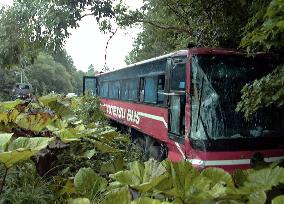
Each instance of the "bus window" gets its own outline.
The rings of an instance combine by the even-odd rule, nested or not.
[[[95,77],[88,76],[84,76],[83,81],[83,92],[85,95],[88,91],[89,92],[93,95],[96,96],[97,94],[97,78]]]
[[[156,103],[157,101],[157,76],[153,76],[155,77],[145,77],[145,89],[144,102],[149,103]]]
[[[102,82],[100,88],[100,96],[103,97],[108,98],[108,82]]]
[[[173,90],[185,90],[186,78],[186,62],[177,62],[173,67],[171,71],[171,78],[170,85],[171,83],[170,89]]]
[[[108,86],[109,92],[109,98],[114,99],[119,99],[120,91],[120,82],[118,81],[111,81],[113,82],[109,82],[109,88]]]
[[[141,77],[139,81],[139,100],[140,102],[144,102],[144,97],[145,89],[144,85],[145,87],[145,82],[144,77]]]
[[[136,79],[129,79],[131,80],[127,80],[128,95],[128,99],[132,101],[138,101],[138,80]]]
[[[159,75],[158,78],[158,96],[157,103],[159,104],[163,104],[164,102],[164,97],[165,99],[164,95],[165,81],[165,75]]]

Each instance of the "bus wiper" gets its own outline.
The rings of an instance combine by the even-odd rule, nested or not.
[[[209,141],[211,140],[208,133],[206,125],[205,125],[200,113],[201,109],[200,111],[201,107],[201,101],[203,93],[204,77],[203,75],[202,80],[200,91],[199,101],[198,108],[198,114],[196,124],[196,131],[197,131],[199,119],[200,118],[201,123],[203,127],[207,140]]]

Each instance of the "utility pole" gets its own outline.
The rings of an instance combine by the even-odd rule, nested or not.
[[[23,82],[23,70],[21,70],[20,80],[22,84]]]

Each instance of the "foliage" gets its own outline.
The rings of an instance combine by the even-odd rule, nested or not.
[[[284,7],[283,9],[284,1],[282,0],[272,0],[268,6],[261,9],[254,15],[245,28],[245,35],[241,42],[241,46],[246,47],[248,51],[266,51],[264,52],[272,51],[279,55],[280,61],[280,65],[273,72],[249,85],[250,84],[245,85],[242,91],[242,101],[238,105],[237,110],[244,112],[245,116],[248,118],[252,117],[255,112],[264,108],[271,107],[278,107],[284,104],[283,90],[284,80],[284,54],[283,50],[284,46]]]
[[[52,55],[45,52],[40,52],[37,57],[34,61],[34,64],[26,67],[23,70],[25,74],[24,81],[29,83],[33,86],[34,94],[39,95],[44,95],[53,91],[60,94],[75,93],[79,96],[82,92],[82,84],[84,72],[76,70],[72,60],[65,51],[62,51]],[[20,78],[18,75],[14,76],[19,72],[20,68],[16,68],[12,69],[0,69],[0,99],[4,100],[8,100],[11,98],[11,94],[14,84],[20,82]]]
[[[265,203],[267,199],[265,192],[267,192],[273,188],[278,187],[280,188],[284,181],[284,170],[282,167],[274,166],[259,170],[248,170],[243,173],[243,180],[246,181],[239,186],[236,186],[232,176],[221,169],[215,168],[210,168],[204,169],[201,173],[187,162],[173,163],[169,161],[164,161],[160,164],[151,160],[144,163],[138,163],[136,162],[129,165],[129,170],[120,171],[110,176],[116,181],[109,186],[119,188],[123,186],[128,186],[130,193],[131,189],[135,189],[139,198],[136,202],[143,202],[140,200],[148,200],[154,203],[159,203],[159,201],[150,200],[149,198],[145,198],[145,196],[150,196],[162,201],[170,201],[174,203],[243,203],[247,202],[252,203]],[[149,171],[145,175],[144,172],[147,165],[151,169],[158,169],[154,167],[160,166],[164,169],[157,174],[153,171]]]
[[[254,81],[251,85],[247,84],[243,87],[242,92],[242,101],[238,103],[236,111],[242,111],[247,119],[251,118],[254,114],[256,112],[261,109],[272,107],[270,106],[279,107],[284,104],[284,94],[283,90],[284,82],[284,65],[279,65],[273,72],[262,78]]]
[[[141,10],[132,11],[128,11],[128,15],[124,15],[118,19],[119,24],[124,25],[132,25],[136,23],[143,23],[143,30],[138,36],[134,44],[134,48],[126,59],[126,63],[132,63],[152,57],[181,49],[185,49],[189,42],[197,47],[216,47],[237,48],[240,42],[242,35],[242,28],[247,24],[249,20],[259,9],[264,7],[268,4],[269,0],[261,1],[248,1],[244,0],[230,1],[216,0],[208,2],[193,0],[168,0],[164,1],[160,0],[146,0]]]
[[[29,158],[37,153],[42,149],[46,147],[51,141],[53,139],[49,138],[35,138],[37,137],[31,138],[19,137],[16,139],[11,141],[12,134],[0,134],[1,140],[1,144],[2,148],[0,150],[0,163],[4,164],[6,168],[10,168],[11,167],[15,164],[21,161],[29,159]]]
[[[55,203],[55,197],[53,193],[49,187],[50,183],[49,183],[42,178],[37,175],[34,164],[31,162],[22,162],[13,167],[9,169],[9,172],[6,179],[6,184],[4,190],[0,196],[0,203],[29,203],[33,203],[37,204],[44,203]],[[0,175],[2,179],[4,173],[1,168]]]
[[[284,47],[284,35],[283,37],[284,29],[284,10],[283,6],[284,2],[283,0],[272,0],[268,6],[261,9],[253,16],[248,23],[245,28],[245,35],[241,42],[241,46],[245,47],[249,50],[257,50],[257,51],[261,50],[265,51],[274,50],[278,50]]]
[[[101,111],[100,107],[101,103],[99,99],[99,98],[93,96],[89,94],[86,94],[84,97],[73,100],[73,106],[75,107],[75,111],[79,118],[81,118],[84,124],[88,124],[98,122],[102,122],[105,120],[105,116],[103,112]]]
[[[88,197],[91,200],[95,200],[100,194],[100,193],[104,191],[107,185],[107,180],[101,177],[97,174],[90,168],[81,168],[75,176],[74,179],[74,184],[76,192],[78,192],[78,193]]]
[[[275,198],[281,191],[281,187],[284,183],[284,170],[278,163],[259,170],[240,170],[233,176],[219,168],[208,168],[200,171],[195,168],[187,161],[176,163],[167,160],[160,162],[150,160],[145,162],[137,161],[129,152],[130,142],[128,137],[117,132],[106,123],[99,120],[85,121],[81,117],[83,109],[77,112],[78,106],[85,100],[90,101],[95,99],[89,96],[70,99],[57,95],[49,95],[41,97],[34,101],[25,101],[1,102],[0,109],[2,127],[12,133],[0,134],[0,160],[11,170],[0,173],[7,181],[1,196],[1,201],[9,203],[18,202],[30,202],[37,203],[38,201],[68,203],[134,203],[177,203],[264,203],[274,199],[273,202],[280,202],[282,197]],[[41,178],[36,175],[35,167],[29,163],[18,163],[27,159],[41,150],[32,160],[36,162],[46,151],[55,154],[51,162],[51,167]],[[23,122],[23,126],[18,126],[16,119],[24,113],[28,116],[36,114],[40,115],[41,121],[44,117],[41,113],[50,114],[44,121],[51,120],[47,123],[40,123],[42,128],[35,130],[31,125],[24,125],[30,121]],[[3,154],[14,152],[18,154],[9,160],[1,160]],[[100,114],[98,107],[94,114]],[[48,143],[48,148],[42,150]],[[33,154],[26,154],[26,152],[33,152]],[[19,182],[14,182],[19,178]],[[18,165],[14,165],[17,161]]]
[[[92,200],[96,199],[95,191],[86,192],[82,190],[82,176],[86,174],[99,176],[89,168],[77,172],[82,166],[91,167],[98,172],[113,173],[124,168],[125,162],[136,158],[126,158],[126,155],[130,157],[129,152],[126,154],[130,143],[128,136],[119,133],[102,121],[103,114],[99,108],[99,104],[97,99],[89,96],[69,99],[55,94],[41,97],[35,100],[23,101],[18,100],[10,102],[4,102],[0,103],[0,122],[1,126],[0,131],[7,131],[12,132],[0,135],[0,139],[2,151],[0,154],[0,161],[5,164],[6,168],[10,168],[17,162],[28,159],[49,144],[48,148],[43,151],[35,157],[35,161],[45,156],[46,152],[57,153],[53,161],[46,161],[51,163],[51,169],[45,169],[46,175],[58,175],[58,177],[53,177],[50,188],[61,193],[53,195],[60,200],[72,198],[73,194],[85,196]],[[93,113],[88,109],[79,109],[83,102],[88,103],[93,101],[95,101],[96,106],[92,108]],[[92,115],[97,113],[98,117],[93,119],[91,124],[89,120],[82,123],[86,114]],[[74,187],[70,186],[70,182],[69,177],[73,177],[76,173]],[[16,138],[12,140],[12,136]],[[10,155],[14,156],[11,159]],[[77,202],[73,199],[72,202]],[[55,137],[57,140],[53,141]]]
[[[69,73],[67,72],[67,68],[65,67],[61,64],[56,62],[53,57],[47,54],[43,53],[39,53],[39,54],[33,65],[26,71],[27,75],[27,76],[30,80],[30,82],[39,95],[44,95],[53,91],[57,93],[62,93],[75,92],[73,85],[72,83],[71,85],[72,80],[74,80],[73,76]]]
[[[52,51],[61,50],[63,47],[65,40],[70,34],[69,28],[78,28],[78,22],[85,16],[90,15],[94,16],[101,28],[105,30],[109,28],[107,20],[113,18],[116,12],[119,12],[119,1],[105,0],[101,1],[95,0],[67,1],[63,0],[54,1],[50,0],[16,0],[11,7],[1,8],[0,13],[0,36],[1,41],[0,52],[0,67],[12,67],[19,64],[32,64],[37,54],[45,48]]]

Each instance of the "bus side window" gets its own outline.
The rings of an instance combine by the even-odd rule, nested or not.
[[[128,100],[128,93],[127,80],[121,80],[120,83],[120,99],[123,100]]]
[[[120,81],[113,81],[109,82],[109,88],[108,86],[109,90],[108,90],[109,92],[109,98],[114,99],[119,99],[120,95],[119,97],[120,93]]]
[[[156,76],[151,76],[149,77],[145,77],[145,87],[144,98],[144,102],[149,103],[151,103],[156,104],[157,102],[157,91],[158,85],[157,87],[158,82],[157,78],[159,78]]]
[[[108,98],[108,82],[102,82],[100,88],[100,95],[101,97]]]
[[[133,101],[138,101],[138,85],[139,87],[138,80],[135,78],[127,80],[128,96],[128,100]]]
[[[186,74],[186,64],[176,64],[171,71],[171,85],[170,89],[173,90],[185,90]]]
[[[165,81],[165,75],[159,75],[158,78],[158,94],[157,103],[159,104],[163,104],[164,102],[164,97],[165,99],[164,95]]]
[[[145,87],[145,82],[144,77],[141,77],[139,80],[139,102],[144,102],[144,97],[145,89],[144,85]]]

